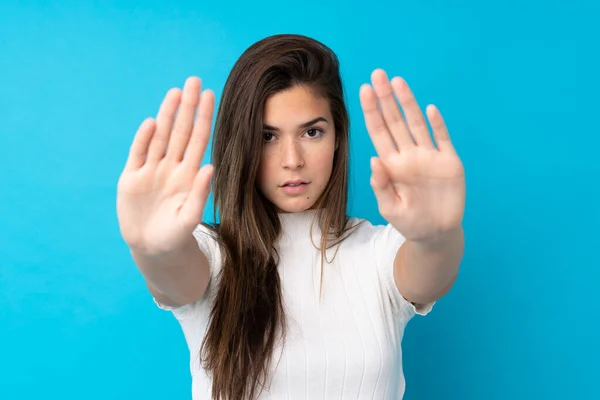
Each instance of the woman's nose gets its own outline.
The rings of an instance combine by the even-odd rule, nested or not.
[[[289,169],[297,169],[301,168],[304,164],[302,153],[301,145],[294,140],[291,140],[284,144],[282,151],[282,157],[281,159],[283,167]]]

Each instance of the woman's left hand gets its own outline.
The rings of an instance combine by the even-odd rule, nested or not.
[[[415,241],[432,242],[461,227],[464,214],[466,193],[465,175],[463,165],[453,146],[446,126],[439,111],[432,104],[425,110],[433,131],[435,145],[431,138],[427,124],[412,92],[404,80],[398,77],[389,81],[385,71],[378,69],[371,75],[373,87],[365,83],[360,90],[360,100],[369,134],[379,157],[371,158],[371,182],[381,215],[407,239]],[[394,95],[398,98],[404,114],[404,118]]]

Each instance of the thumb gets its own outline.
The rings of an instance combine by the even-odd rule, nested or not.
[[[202,222],[202,218],[204,210],[210,191],[210,184],[214,169],[214,165],[208,164],[200,169],[195,177],[189,194],[180,212],[181,218],[187,223],[194,226]]]
[[[385,167],[379,158],[375,157],[371,157],[371,167],[372,173],[370,182],[378,203],[379,210],[382,215],[391,212],[394,206],[396,199],[395,191],[393,189],[389,175]]]

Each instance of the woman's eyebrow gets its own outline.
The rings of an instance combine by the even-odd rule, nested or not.
[[[323,121],[326,123],[329,123],[327,119],[321,116],[314,119],[299,125],[299,128],[306,128],[318,122]],[[275,131],[280,131],[280,129],[269,125],[264,124],[263,127],[264,130]]]

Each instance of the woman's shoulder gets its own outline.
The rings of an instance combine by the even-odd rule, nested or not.
[[[348,241],[352,245],[360,243],[367,243],[371,244],[382,243],[390,243],[404,240],[403,236],[390,224],[383,220],[383,223],[374,223],[370,220],[366,218],[356,217],[349,217],[346,230],[344,234],[344,241]]]
[[[379,224],[373,223],[370,219],[356,216],[349,216],[347,224],[348,229],[352,229],[357,231],[363,234],[372,235],[384,229],[389,225],[385,224]]]
[[[200,240],[205,239],[203,240],[210,239],[215,243],[219,241],[219,235],[218,224],[211,223],[203,221],[195,227],[193,233],[196,238]]]
[[[206,222],[202,222],[194,228],[193,234],[198,244],[199,248],[203,251],[211,266],[211,271],[220,264],[221,253],[219,236],[218,225]]]
[[[380,232],[385,229],[385,225],[380,225],[374,224],[368,219],[355,216],[348,217],[348,219],[344,235],[346,238],[345,240],[351,239],[349,240],[354,243],[359,242],[366,242],[370,241]]]

